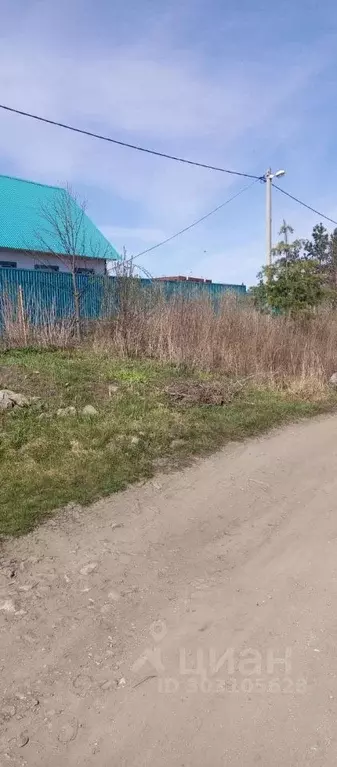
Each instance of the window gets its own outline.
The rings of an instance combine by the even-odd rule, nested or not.
[[[5,261],[0,261],[0,268],[17,268],[17,262]]]
[[[35,264],[34,268],[35,270],[39,270],[57,272],[59,271],[59,266],[50,264]]]
[[[75,274],[82,274],[89,275],[93,275],[95,274],[94,269],[79,267],[80,268],[75,268]]]

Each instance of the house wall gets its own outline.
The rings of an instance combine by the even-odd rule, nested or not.
[[[71,272],[71,259],[64,257],[61,259],[51,254],[31,254],[21,251],[0,249],[0,261],[7,261],[16,262],[18,269],[34,269],[35,265],[46,264],[54,265],[59,267],[59,272]],[[76,265],[79,267],[93,269],[96,275],[105,275],[105,259],[83,258],[78,257]],[[68,260],[69,266],[66,265]]]

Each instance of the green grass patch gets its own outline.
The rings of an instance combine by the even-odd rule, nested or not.
[[[174,465],[195,455],[210,452],[230,440],[239,440],[284,422],[326,411],[335,405],[336,399],[332,394],[318,401],[306,401],[284,393],[248,386],[239,389],[231,401],[223,406],[209,405],[193,405],[189,407],[173,403],[166,394],[165,387],[177,381],[191,380],[192,376],[188,371],[150,361],[138,362],[112,359],[109,355],[80,352],[41,351],[25,350],[0,354],[0,387],[41,398],[41,407],[20,408],[0,414],[0,535],[17,535],[27,532],[55,509],[71,502],[87,504],[105,495],[121,490],[134,481],[151,476],[160,465]],[[73,405],[78,413],[62,418],[57,416],[57,409]],[[84,416],[81,411],[86,404],[94,405],[99,414],[93,417]],[[193,380],[210,381],[213,377],[194,373]],[[118,387],[109,397],[109,385]]]

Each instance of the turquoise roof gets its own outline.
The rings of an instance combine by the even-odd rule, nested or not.
[[[54,226],[47,222],[44,210],[55,216],[55,212],[62,206],[70,215],[75,222],[80,209],[77,204],[65,189],[11,177],[0,175],[0,248],[22,250],[59,253],[61,255],[67,254],[67,250],[58,237]],[[118,253],[92,222],[86,214],[84,214],[79,235],[76,239],[76,247],[79,251],[76,255],[91,258],[103,258],[109,260],[119,259]],[[45,242],[47,247],[42,247]],[[62,226],[62,220],[58,223]]]

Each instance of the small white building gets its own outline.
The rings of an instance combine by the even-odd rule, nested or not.
[[[0,268],[25,269],[100,275],[106,274],[106,262],[119,259],[118,253],[93,223],[82,208],[66,189],[0,175]]]

